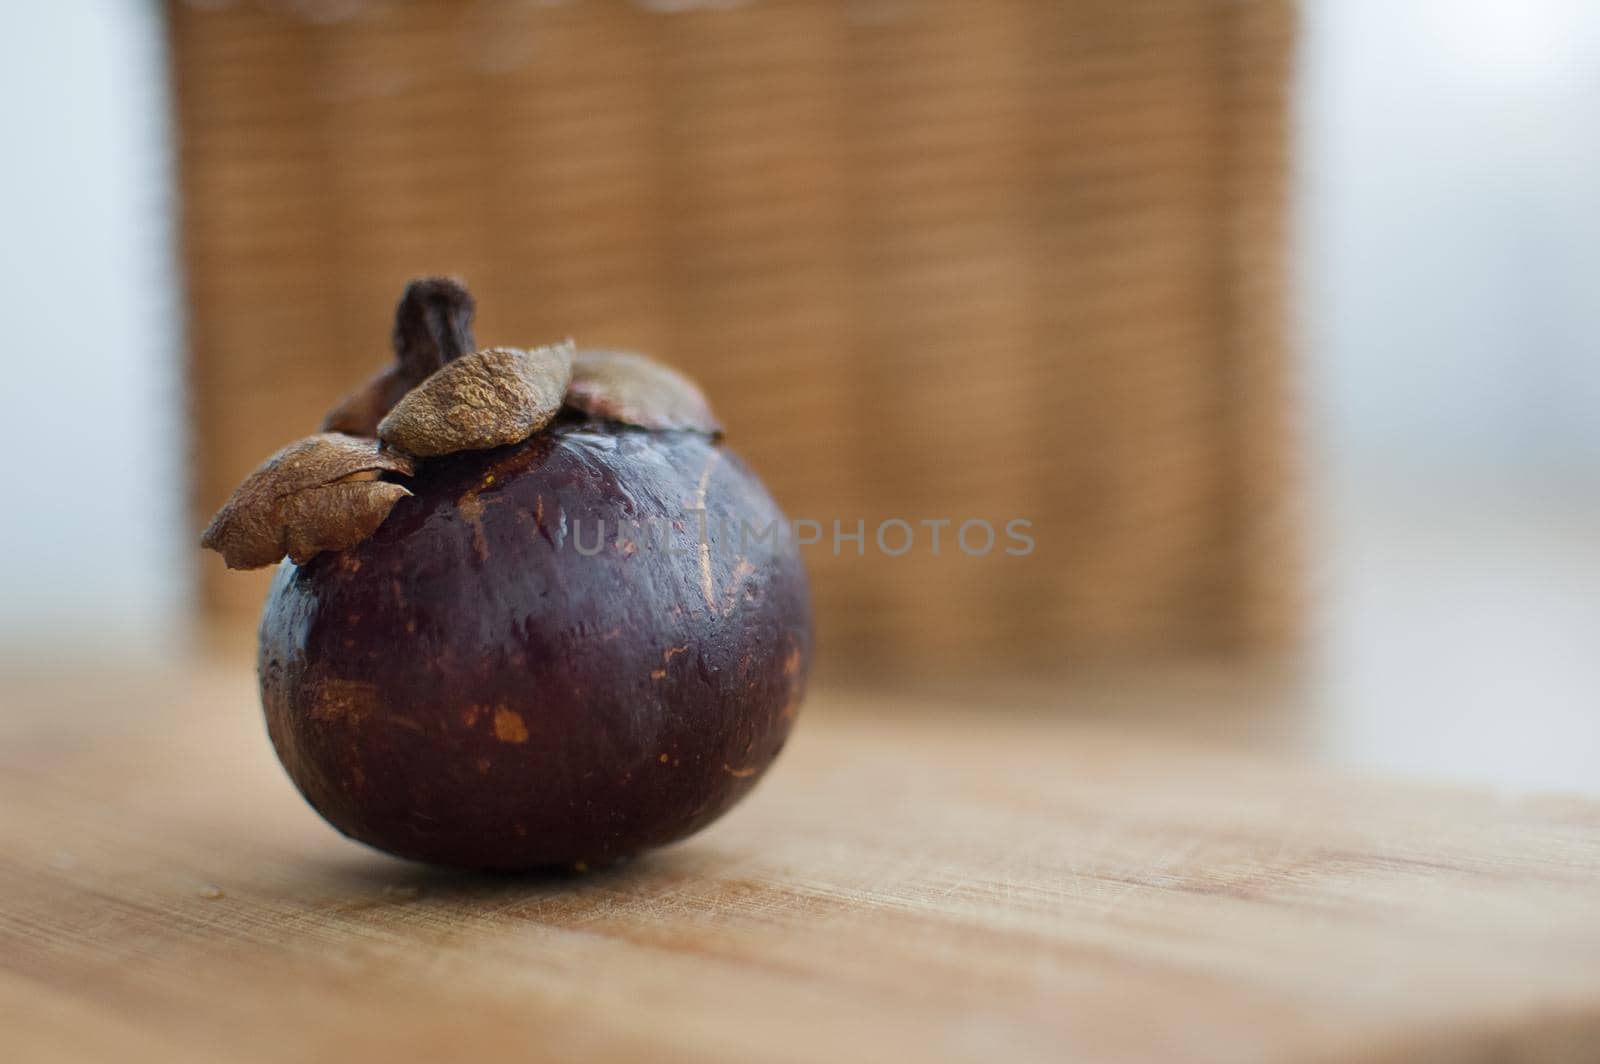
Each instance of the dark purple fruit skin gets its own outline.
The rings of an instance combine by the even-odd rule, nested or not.
[[[713,821],[749,791],[782,748],[803,695],[812,647],[807,580],[792,536],[782,535],[783,516],[754,475],[722,444],[693,432],[649,432],[601,423],[567,421],[512,447],[430,460],[374,537],[351,549],[278,568],[260,625],[259,678],[269,735],[287,772],[315,810],[346,835],[399,856],[440,864],[499,869],[603,864],[686,836]],[[673,521],[672,548],[615,549],[618,522]],[[759,531],[776,522],[779,536],[739,536],[740,521]],[[709,546],[700,548],[699,505],[706,509]],[[594,550],[603,518],[607,542],[597,555]]]

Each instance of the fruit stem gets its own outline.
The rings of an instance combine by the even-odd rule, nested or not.
[[[408,285],[396,309],[392,343],[395,354],[403,372],[414,386],[446,363],[476,349],[471,327],[475,310],[475,301],[464,285],[446,276],[415,279]]]

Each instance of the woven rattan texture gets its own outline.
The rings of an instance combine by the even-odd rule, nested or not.
[[[262,456],[313,427],[324,408],[387,357],[388,314],[405,279],[420,272],[457,272],[475,288],[482,342],[532,344],[561,338],[650,351],[699,377],[737,447],[793,516],[868,527],[868,557],[809,548],[825,660],[873,665],[1050,663],[1073,657],[1282,647],[1295,631],[1281,249],[1292,6],[1282,2],[1171,0],[756,2],[734,5],[413,1],[404,3],[174,5],[171,9],[190,304],[197,513],[209,511]],[[870,530],[885,518],[1032,520],[1033,554],[972,558],[949,549],[877,557]],[[264,585],[206,562],[203,599],[218,617],[252,618]]]

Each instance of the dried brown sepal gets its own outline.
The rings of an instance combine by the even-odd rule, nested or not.
[[[282,510],[285,533],[285,550],[290,559],[300,565],[323,550],[343,550],[364,541],[374,533],[398,501],[412,493],[400,484],[372,479],[352,479],[298,493],[284,500]]]
[[[430,277],[411,281],[396,308],[392,344],[396,361],[346,397],[325,416],[320,430],[374,438],[380,421],[406,393],[448,363],[475,349],[472,327],[476,304],[465,286],[452,278]]]
[[[377,436],[377,426],[385,414],[417,383],[409,380],[399,366],[395,365],[382,370],[356,391],[348,395],[326,415],[320,427],[321,431],[373,438]]]
[[[382,449],[375,440],[325,432],[289,444],[248,475],[210,522],[201,539],[202,546],[220,552],[229,568],[248,569],[270,565],[293,552],[298,562],[323,549],[342,549],[369,537],[407,489],[376,479],[381,472],[412,473],[414,466],[407,456]]]
[[[565,405],[589,416],[656,430],[686,429],[717,435],[723,430],[698,386],[679,372],[643,356],[628,352],[584,351],[575,355],[571,382],[565,400]]]
[[[403,397],[378,426],[378,437],[389,446],[418,457],[429,457],[469,450],[481,450],[520,442],[547,425],[560,409],[572,375],[573,346],[569,341],[528,351],[505,348],[487,349],[453,360]]]

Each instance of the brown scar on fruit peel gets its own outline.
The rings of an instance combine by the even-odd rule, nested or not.
[[[380,448],[376,441],[323,432],[294,442],[274,454],[249,474],[212,519],[201,539],[202,546],[220,552],[229,568],[248,569],[274,564],[287,554],[300,564],[323,550],[342,550],[369,538],[400,499],[410,494],[402,485],[378,479],[381,473],[412,474],[414,466],[408,456]]]
[[[463,451],[482,450],[520,442],[546,426],[560,410],[570,380],[574,348],[571,341],[526,351],[508,348],[488,348],[450,361],[400,399],[378,425],[378,437],[386,444],[413,456],[431,457]]]
[[[748,578],[755,573],[755,567],[747,558],[741,558],[730,577],[722,609],[725,614],[732,611],[738,603],[739,596]]]
[[[480,562],[486,562],[490,554],[482,521],[485,505],[480,496],[478,490],[470,490],[458,498],[458,509],[471,527],[474,552]]]
[[[674,656],[686,652],[689,648],[688,644],[667,647],[663,652],[662,657],[663,665],[670,662]],[[651,679],[658,681],[666,677],[668,671],[664,668],[658,668],[650,673]]]
[[[323,721],[338,721],[354,724],[373,716],[379,707],[376,685],[371,683],[333,678],[328,678],[316,685],[313,703],[307,714],[313,719]]]
[[[749,766],[736,769],[731,767],[727,763],[723,763],[722,767],[725,772],[734,777],[741,779],[748,778],[756,773],[757,769]]]
[[[715,590],[711,568],[709,535],[701,535],[697,533],[701,590],[710,613],[715,617],[718,613],[715,597]],[[692,512],[704,513],[708,489],[714,470],[721,458],[721,450],[713,450],[709,456],[699,478],[691,508]]]
[[[502,742],[518,744],[527,742],[529,735],[525,722],[519,714],[501,706],[494,711],[493,725],[496,738]]]
[[[521,449],[496,459],[487,472],[485,488],[491,486],[487,481],[505,481],[526,470],[538,461],[541,453],[536,449]]]

